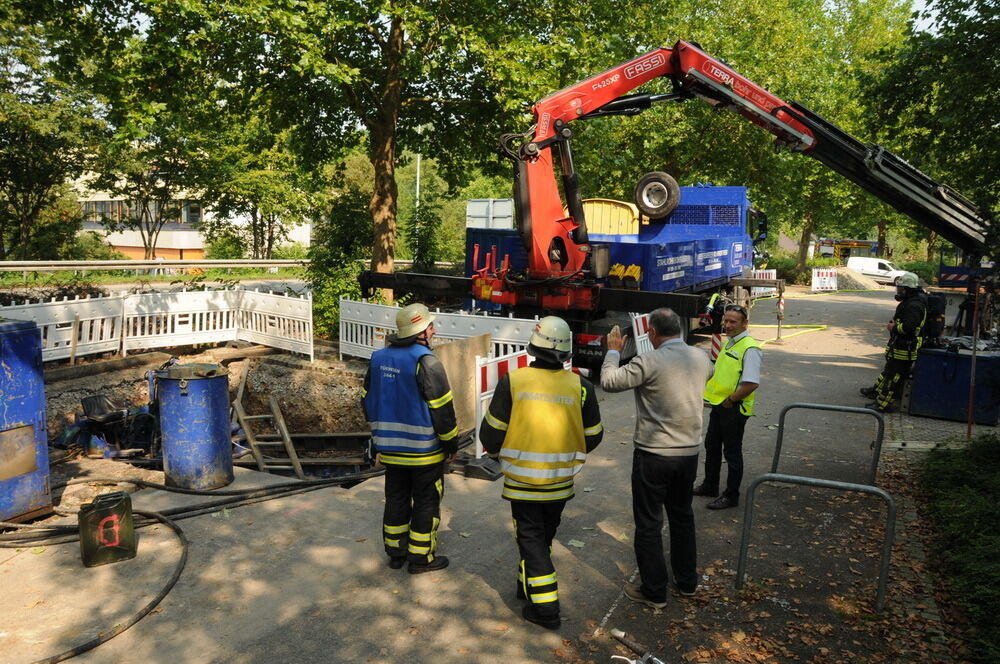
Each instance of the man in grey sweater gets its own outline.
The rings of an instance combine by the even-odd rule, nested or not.
[[[637,356],[624,366],[619,366],[624,339],[617,325],[607,336],[608,351],[601,370],[601,387],[610,393],[634,389],[637,410],[631,483],[635,526],[634,548],[641,579],[640,584],[626,584],[625,593],[630,599],[654,608],[666,607],[668,580],[661,533],[665,507],[669,526],[671,567],[677,592],[685,596],[694,595],[697,585],[695,524],[692,506],[692,490],[697,471],[703,419],[703,390],[712,373],[712,363],[705,352],[687,345],[681,337],[680,318],[669,308],[652,311],[649,321],[649,339],[655,350]]]

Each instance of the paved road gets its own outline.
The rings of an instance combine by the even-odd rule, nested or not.
[[[755,631],[750,624],[764,616],[783,640],[790,624],[817,623],[835,630],[819,643],[802,641],[789,650],[805,661],[827,642],[868,653],[886,645],[850,629],[830,599],[839,593],[860,604],[869,601],[878,561],[863,551],[868,542],[839,518],[840,512],[807,490],[772,488],[760,494],[761,518],[749,574],[758,583],[756,599],[737,598],[732,589],[742,511],[711,512],[696,498],[703,594],[698,600],[673,599],[663,612],[640,608],[622,597],[621,585],[635,573],[628,485],[634,410],[630,393],[600,396],[607,431],[604,443],[590,458],[578,483],[578,496],[567,506],[554,551],[565,621],[558,633],[522,622],[514,595],[516,558],[507,505],[499,497],[499,484],[448,476],[439,549],[454,560],[447,572],[417,576],[386,568],[380,546],[381,480],[372,480],[350,490],[325,490],[182,522],[192,545],[188,566],[180,582],[156,612],[125,633],[76,661],[108,663],[227,662],[246,664],[285,662],[495,662],[606,661],[618,650],[602,630],[618,626],[658,649],[665,662],[677,662],[698,647],[720,647]],[[0,549],[0,583],[6,599],[0,606],[0,652],[4,661],[25,662],[63,650],[112,625],[142,605],[168,576],[179,551],[172,537],[162,528],[142,534],[139,556],[133,561],[84,571],[74,544],[15,554]],[[767,345],[758,414],[746,428],[747,478],[769,470],[779,409],[794,400],[862,406],[857,388],[870,383],[881,362],[884,323],[894,307],[891,292],[788,299],[785,323],[823,323],[831,327]],[[854,482],[864,481],[869,471],[873,425],[866,418],[798,412],[790,420],[780,471]],[[753,334],[764,340],[774,333],[764,326],[774,305],[766,300],[755,308]],[[177,501],[145,490],[134,497],[137,506]],[[875,513],[880,507],[875,502],[845,505],[843,509]],[[240,473],[240,483],[268,481],[247,470]]]

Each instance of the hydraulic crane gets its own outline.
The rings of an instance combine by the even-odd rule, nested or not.
[[[463,294],[520,309],[594,311],[647,311],[657,306],[671,306],[682,315],[695,315],[702,310],[697,296],[615,290],[600,286],[590,268],[591,251],[577,173],[573,162],[571,122],[598,117],[639,114],[658,102],[699,98],[722,110],[733,111],[776,136],[776,145],[814,158],[972,255],[983,253],[985,236],[983,217],[973,203],[954,190],[939,183],[879,145],[863,143],[797,102],[787,103],[737,73],[724,62],[708,55],[695,43],[679,41],[671,48],[658,48],[537,101],[532,110],[536,122],[528,133],[501,136],[501,152],[514,163],[514,193],[517,227],[529,258],[526,271],[514,275],[508,264],[493,257],[470,279],[416,275],[363,273],[362,288],[389,288],[420,293]],[[634,203],[649,218],[666,217],[679,203],[679,189],[672,176],[654,171],[642,177],[634,189]],[[672,92],[661,94],[629,94],[659,76],[671,80]],[[562,179],[563,200],[556,178],[557,163]]]

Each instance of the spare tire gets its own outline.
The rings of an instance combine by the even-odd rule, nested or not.
[[[661,218],[670,214],[678,206],[680,199],[680,193],[678,184],[672,176],[664,172],[653,171],[643,175],[637,183],[634,190],[633,199],[641,213],[653,219]]]

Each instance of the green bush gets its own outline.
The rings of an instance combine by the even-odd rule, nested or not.
[[[806,261],[806,265],[808,268],[817,267],[828,267],[839,266],[842,264],[840,260],[833,257],[820,256],[811,258]]]
[[[234,235],[226,234],[222,234],[206,246],[206,258],[217,260],[235,260],[242,259],[246,257],[245,247],[239,238]]]
[[[896,264],[900,269],[912,272],[928,284],[937,282],[938,264],[934,262],[922,261],[909,261]]]
[[[292,260],[303,259],[308,258],[309,252],[309,248],[301,243],[290,243],[275,248],[272,252],[272,259]]]
[[[801,270],[796,267],[797,262],[796,258],[786,254],[779,254],[771,257],[763,268],[776,270],[776,278],[783,279],[789,284],[797,284],[801,285],[810,283],[811,277],[809,270]]]
[[[86,231],[77,235],[70,254],[70,260],[126,260],[126,256],[118,251],[99,234],[94,231]]]
[[[996,611],[1000,604],[1000,436],[991,432],[970,442],[967,448],[958,450],[935,450],[929,453],[921,466],[920,481],[927,498],[927,508],[934,532],[934,553],[938,560],[931,568],[938,568],[953,592],[953,596],[964,610],[971,623],[969,659],[983,663],[1000,661],[1000,623],[996,619]]]

